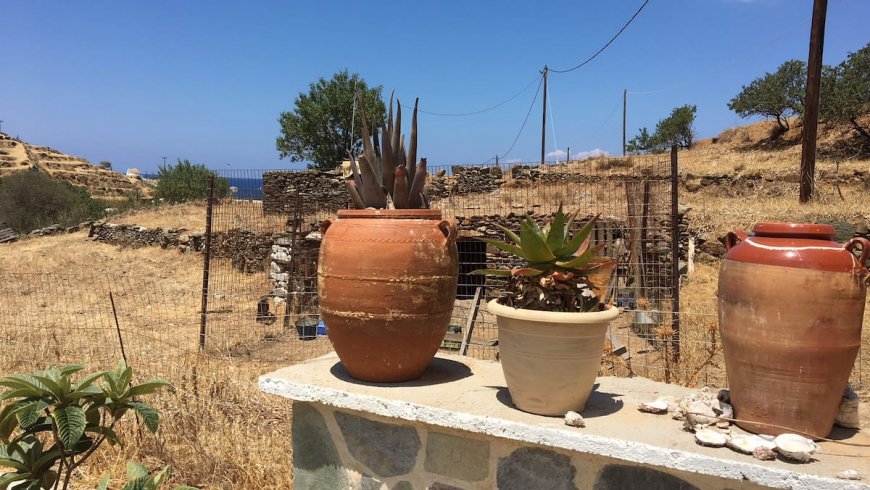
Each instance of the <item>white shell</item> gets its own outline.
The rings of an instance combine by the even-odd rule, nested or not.
[[[753,454],[755,450],[760,448],[773,449],[775,444],[756,435],[746,435],[740,434],[738,435],[733,435],[728,441],[727,446],[733,450],[746,454]]]
[[[585,427],[585,422],[582,416],[578,412],[570,411],[565,414],[564,419],[565,424],[569,426],[582,428]]]
[[[696,442],[701,445],[711,447],[723,447],[727,442],[727,437],[723,434],[717,431],[710,429],[700,429],[695,432]]]
[[[810,460],[819,447],[811,440],[796,434],[781,434],[774,439],[776,446],[776,450],[784,457],[796,461],[805,462]]]
[[[859,472],[853,469],[848,469],[850,470],[845,470],[835,476],[840,479],[851,480],[861,480],[861,476]]]
[[[638,404],[638,410],[645,413],[660,414],[665,414],[668,412],[669,406],[668,402],[662,399],[657,399],[651,402],[642,402]]]

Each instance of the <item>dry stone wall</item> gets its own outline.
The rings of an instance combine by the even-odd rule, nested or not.
[[[301,209],[308,213],[320,211],[333,212],[339,209],[347,209],[348,202],[347,193],[341,173],[334,171],[324,172],[313,170],[306,171],[271,171],[263,174],[263,207],[265,213],[278,213],[291,214],[299,199],[301,199]]]

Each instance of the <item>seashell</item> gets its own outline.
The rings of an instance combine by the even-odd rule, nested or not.
[[[726,419],[734,419],[734,413],[732,405],[726,402],[718,401],[718,403],[714,403],[712,407],[714,412],[716,412],[719,417]]]
[[[720,402],[726,403],[730,404],[730,391],[727,389],[721,389],[718,393],[717,397]]]
[[[690,430],[692,430],[699,426],[707,426],[713,424],[717,421],[715,412],[712,409],[708,404],[702,401],[694,401],[689,405],[684,426]]]
[[[785,458],[795,461],[804,462],[810,461],[813,455],[818,449],[817,445],[811,440],[796,434],[781,434],[774,439],[777,452]]]
[[[668,402],[660,398],[650,402],[642,402],[638,404],[638,410],[645,413],[658,414],[664,414],[668,413],[669,407]]]
[[[754,458],[765,461],[769,460],[773,460],[776,458],[776,454],[774,450],[770,448],[764,447],[759,447],[754,450],[752,454]]]
[[[727,437],[723,434],[715,430],[703,428],[705,429],[700,429],[695,432],[695,440],[699,445],[711,447],[723,447],[727,442]]]
[[[771,441],[768,441],[756,435],[741,435],[733,435],[728,441],[727,446],[733,450],[739,452],[746,454],[754,454],[755,451],[760,448],[768,449],[772,450],[775,446]]]
[[[582,428],[585,427],[585,422],[582,416],[578,412],[570,411],[565,414],[564,419],[565,424],[569,426]]]
[[[837,474],[836,477],[840,479],[849,480],[861,480],[861,476],[859,472],[853,469],[848,469],[850,470],[845,470]]]

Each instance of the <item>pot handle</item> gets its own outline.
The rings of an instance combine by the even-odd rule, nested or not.
[[[844,249],[854,254],[854,249],[856,245],[860,244],[861,248],[861,253],[858,259],[860,263],[861,267],[866,267],[867,261],[870,256],[870,242],[867,238],[859,237],[854,237],[844,244]]]
[[[442,220],[438,225],[438,227],[445,237],[448,245],[453,244],[456,240],[458,236],[458,227],[454,220]]]
[[[325,234],[326,230],[331,226],[332,222],[333,221],[329,219],[325,219],[321,224],[320,226],[320,230],[321,234]]]
[[[746,240],[748,236],[745,232],[741,231],[733,231],[726,234],[724,246],[725,244],[726,251],[731,249],[739,242]]]

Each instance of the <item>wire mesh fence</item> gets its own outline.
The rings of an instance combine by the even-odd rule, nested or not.
[[[674,298],[678,291],[674,256],[680,232],[673,219],[675,182],[670,154],[601,159],[544,165],[519,163],[491,165],[431,166],[427,189],[430,205],[458,223],[460,275],[450,332],[443,346],[446,351],[459,348],[459,339],[469,333],[469,356],[492,359],[497,357],[497,329],[494,319],[486,311],[485,302],[501,293],[501,282],[468,273],[477,268],[516,265],[481,238],[506,239],[499,225],[516,231],[527,216],[540,222],[549,219],[561,204],[579,214],[578,226],[593,216],[599,216],[593,241],[605,244],[605,253],[619,261],[611,288],[602,295],[627,311],[611,336],[613,351],[620,354],[630,346],[637,351],[657,352],[663,341],[671,359],[678,359]],[[212,251],[208,265],[210,279],[207,292],[206,351],[257,358],[295,359],[330,350],[317,310],[316,278],[320,223],[348,205],[342,171],[252,171],[218,171],[231,187],[231,198],[215,200],[212,207]],[[623,370],[633,372],[644,363],[651,369],[672,361],[637,355]],[[669,379],[673,368],[662,368],[662,379]],[[667,338],[655,340],[661,329]],[[617,373],[619,363],[608,369]],[[475,302],[478,287],[483,290]]]

